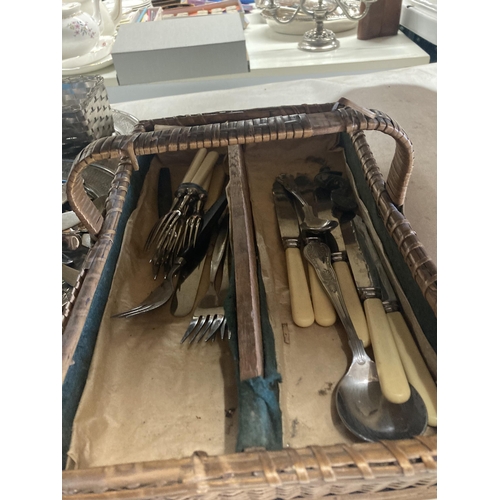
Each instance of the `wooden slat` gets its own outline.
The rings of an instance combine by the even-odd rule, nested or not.
[[[229,198],[231,209],[231,226],[233,247],[237,309],[237,325],[240,366],[240,380],[245,380],[263,375],[263,353],[261,323],[254,230],[249,188],[241,146],[228,146],[229,174],[230,178],[229,189]]]

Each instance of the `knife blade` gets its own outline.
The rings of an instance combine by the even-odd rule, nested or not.
[[[353,223],[361,247],[366,256],[366,261],[372,274],[377,275],[381,286],[381,297],[387,317],[408,381],[417,391],[424,401],[428,414],[428,425],[437,427],[437,386],[424,360],[403,316],[399,310],[400,304],[381,261],[368,233],[367,229],[361,218],[354,218]]]
[[[295,324],[300,327],[307,327],[312,325],[315,319],[305,271],[299,246],[300,238],[300,230],[296,212],[294,207],[285,190],[279,182],[275,181],[273,185],[273,194],[275,209],[282,241],[284,247],[290,297],[292,318]]]
[[[382,291],[379,283],[373,280],[379,277],[370,267],[358,241],[354,220],[361,221],[359,215],[352,218],[342,218],[341,227],[347,254],[356,286],[362,301],[370,336],[382,392],[389,401],[398,404],[406,402],[410,397],[411,391],[406,374],[381,298]]]
[[[329,192],[322,189],[317,189],[315,194],[318,213],[318,217],[335,221],[338,224],[330,230],[330,236],[336,246],[336,250],[332,255],[333,263],[332,265],[336,273],[340,288],[350,317],[359,338],[362,340],[364,347],[370,346],[370,338],[369,331],[362,304],[358,295],[348,263],[346,262],[345,245],[340,226],[339,220],[333,213]]]

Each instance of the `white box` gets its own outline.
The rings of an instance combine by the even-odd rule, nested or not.
[[[120,26],[116,40],[112,50],[112,57],[119,85],[138,84],[214,76],[218,75],[244,73],[250,71],[241,19],[238,13],[170,18],[153,22],[125,24]]]

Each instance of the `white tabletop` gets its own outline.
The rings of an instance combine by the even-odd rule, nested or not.
[[[113,104],[115,108],[131,113],[140,119],[147,119],[217,111],[269,107],[278,105],[333,102],[342,97],[346,97],[362,106],[383,111],[397,121],[408,134],[414,145],[415,153],[415,166],[409,185],[405,207],[405,214],[433,260],[437,262],[436,234],[437,178],[436,172],[437,130],[436,118],[437,114],[437,64],[427,64],[409,68],[354,75],[315,79],[305,79],[283,83],[275,83],[223,90],[153,98]],[[394,152],[394,139],[378,132],[367,132],[368,140],[383,174],[387,175]]]
[[[133,99],[141,99],[150,96],[174,95],[211,90],[220,90],[260,84],[309,78],[323,78],[336,75],[355,74],[414,66],[429,63],[429,55],[401,32],[395,36],[364,40],[357,40],[356,28],[336,34],[341,46],[338,49],[326,52],[306,52],[296,48],[303,36],[279,34],[275,32],[267,25],[258,12],[245,15],[249,23],[244,33],[251,72],[194,79],[180,80],[147,84],[119,86],[113,65],[103,69],[98,74],[103,74],[111,102],[127,101]]]

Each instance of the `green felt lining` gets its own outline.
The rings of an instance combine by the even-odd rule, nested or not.
[[[365,179],[361,163],[349,135],[342,132],[341,137],[341,144],[344,148],[347,162],[355,181],[359,196],[367,208],[374,227],[382,243],[391,265],[406,296],[410,302],[414,313],[426,337],[433,349],[437,353],[437,321],[434,313],[411,274],[410,270],[394,241],[390,236],[378,211],[375,200],[368,184]]]

